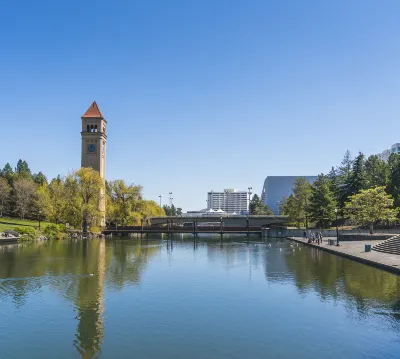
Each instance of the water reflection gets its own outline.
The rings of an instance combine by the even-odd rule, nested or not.
[[[307,247],[292,245],[285,241],[273,240],[264,242],[232,240],[182,241],[103,240],[51,242],[0,247],[0,300],[11,300],[17,310],[24,306],[32,294],[40,293],[47,288],[68,301],[73,306],[76,323],[76,328],[73,346],[81,358],[95,358],[100,356],[105,335],[106,291],[121,291],[125,288],[139,284],[152,259],[166,257],[169,264],[184,258],[187,266],[191,266],[191,256],[207,259],[205,266],[211,269],[215,266],[225,271],[240,271],[251,281],[254,271],[261,273],[263,281],[276,286],[293,286],[302,297],[314,292],[322,302],[343,302],[348,311],[348,315],[358,315],[360,319],[377,316],[380,324],[392,331],[400,333],[400,277]],[[159,265],[160,260],[153,264]]]

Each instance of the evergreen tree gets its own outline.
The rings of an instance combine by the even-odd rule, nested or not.
[[[330,190],[332,194],[333,194],[336,201],[338,202],[340,197],[340,188],[339,184],[340,184],[338,173],[338,172],[333,166],[327,176]]]
[[[386,187],[389,183],[389,176],[390,172],[389,170],[389,166],[386,162],[381,160],[375,155],[370,155],[365,163],[366,188],[372,188],[381,186]]]
[[[398,154],[391,154],[391,155],[388,162],[389,172],[389,176],[388,193],[391,194],[394,199],[394,203],[396,207],[400,207],[400,155]]]
[[[38,173],[33,175],[32,177],[35,183],[39,185],[42,185],[47,184],[47,179],[42,172],[40,172]]]
[[[349,186],[351,181],[351,177],[353,164],[353,160],[349,150],[347,150],[337,172],[338,178],[338,201],[341,208],[343,208],[344,204],[347,200],[350,192]]]
[[[6,163],[6,164],[2,170],[1,173],[1,177],[5,178],[8,182],[8,183],[10,186],[14,177],[14,173],[11,165],[9,164],[11,163]]]
[[[17,166],[15,170],[15,173],[19,179],[20,178],[31,179],[32,177],[31,171],[26,161],[24,161],[20,159],[17,164]]]
[[[360,152],[353,162],[353,167],[346,186],[347,190],[347,198],[359,192],[364,189],[365,189],[366,185],[366,179],[365,166],[364,155]]]
[[[333,194],[330,189],[330,182],[328,178],[321,173],[313,184],[311,188],[311,192],[309,209],[310,215],[311,220],[315,222],[317,227],[327,228],[331,225],[332,221],[335,217],[335,213],[334,210],[336,206],[336,201]]]

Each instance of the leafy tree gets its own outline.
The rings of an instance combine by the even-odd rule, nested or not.
[[[3,217],[3,213],[6,207],[7,202],[8,202],[11,190],[11,187],[9,186],[8,181],[4,178],[0,177],[0,217]]]
[[[332,221],[335,217],[335,213],[334,210],[336,206],[336,202],[333,194],[330,189],[329,179],[321,173],[313,184],[312,187],[311,192],[309,209],[310,215],[311,220],[315,222],[317,227],[327,228],[331,225]]]
[[[395,222],[397,218],[398,208],[393,208],[393,197],[387,194],[384,187],[378,187],[360,191],[361,192],[350,197],[350,201],[345,206],[345,210],[354,224],[370,226],[371,233],[373,233],[373,226],[379,221]]]
[[[375,155],[371,155],[365,162],[365,172],[366,188],[371,188],[383,186],[386,187],[389,183],[389,166],[386,162],[381,160]]]
[[[182,216],[182,208],[178,207],[176,211],[176,215],[178,216]]]
[[[133,214],[137,211],[138,201],[141,196],[141,187],[132,184],[128,185],[122,180],[116,180],[108,183],[109,188],[110,198],[113,203],[113,208],[115,220],[123,225],[126,224],[137,224],[137,216]]]
[[[304,224],[304,219],[303,212],[299,207],[299,203],[298,201],[292,193],[287,199],[283,205],[283,214],[289,216],[290,220],[295,223],[296,223],[297,227],[301,227],[302,224]]]
[[[23,178],[19,178],[14,181],[13,188],[13,194],[14,212],[18,214],[21,219],[24,219],[29,212],[33,203],[35,196],[36,190],[36,186],[32,180]]]
[[[79,200],[77,203],[79,207],[79,211],[81,215],[83,232],[87,234],[89,226],[95,224],[99,221],[101,214],[99,204],[101,191],[103,187],[103,182],[98,172],[90,168],[82,168],[71,175],[71,185],[75,187],[76,192],[79,196]]]
[[[309,199],[311,195],[311,185],[306,179],[301,177],[296,179],[294,184],[293,193],[297,203],[298,219],[303,218],[302,222],[306,224],[306,228],[308,228],[308,211]]]

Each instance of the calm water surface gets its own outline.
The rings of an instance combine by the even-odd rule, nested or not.
[[[400,359],[400,277],[310,248],[273,240],[266,242],[247,241],[238,238],[222,242],[208,239],[195,242],[178,238],[173,241],[108,240],[66,241],[0,246],[0,358],[241,358],[352,358]]]

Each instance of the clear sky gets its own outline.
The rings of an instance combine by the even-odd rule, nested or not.
[[[101,1],[77,0],[61,1],[1,0],[0,5],[0,167],[9,161],[14,167],[19,158],[26,160],[34,172],[42,171],[50,178],[80,168],[81,116],[95,99],[108,122],[107,179],[123,179],[143,186],[145,198],[157,200],[160,193],[166,199],[172,190],[175,204],[187,210],[206,207],[206,191],[228,188],[246,189],[250,185],[258,194],[267,175],[311,175],[329,171],[330,167],[339,163],[347,148],[355,155],[360,149],[367,155],[379,152],[400,141],[400,1],[377,0],[302,0],[127,0]]]

